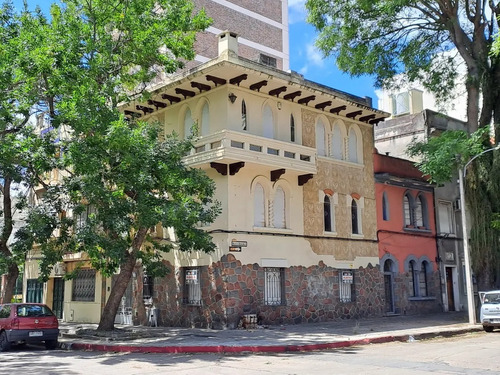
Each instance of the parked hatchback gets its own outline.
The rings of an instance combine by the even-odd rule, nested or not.
[[[487,332],[492,332],[494,328],[500,328],[500,290],[494,290],[496,291],[483,292],[479,292],[481,304],[480,317],[480,321],[483,326],[483,329]]]
[[[57,317],[53,313],[50,308],[43,304],[33,303],[9,303],[0,305],[0,351],[5,351],[9,349],[12,344],[43,343],[47,349],[55,349],[58,345],[59,330]]]

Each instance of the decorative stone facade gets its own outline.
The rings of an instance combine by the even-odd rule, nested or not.
[[[256,264],[242,264],[231,254],[227,254],[220,261],[208,267],[200,267],[202,304],[198,306],[183,304],[183,289],[182,270],[169,264],[170,274],[163,278],[155,280],[154,293],[154,304],[159,310],[159,324],[165,326],[179,326],[221,329],[237,327],[243,314],[257,314],[259,323],[272,325],[283,324],[313,323],[338,319],[351,319],[381,315],[383,310],[383,277],[377,267],[361,268],[354,270],[354,285],[353,302],[341,303],[339,295],[339,270],[328,266],[321,262],[316,266],[306,267],[289,267],[284,270],[285,304],[276,306],[264,305],[264,268]]]

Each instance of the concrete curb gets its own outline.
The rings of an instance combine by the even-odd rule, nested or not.
[[[372,344],[392,342],[396,341],[401,342],[406,342],[414,340],[423,340],[438,337],[450,337],[472,332],[480,331],[480,328],[464,328],[466,329],[442,331],[427,333],[422,333],[382,336],[370,338],[357,339],[325,343],[312,344],[284,345],[243,345],[239,346],[223,345],[214,345],[186,346],[179,345],[171,346],[128,345],[118,344],[114,345],[106,344],[82,343],[61,343],[60,348],[67,350],[79,350],[109,352],[144,353],[193,354],[214,353],[221,354],[250,352],[251,353],[276,353],[317,351],[342,348]]]

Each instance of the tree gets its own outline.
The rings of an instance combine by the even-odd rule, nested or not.
[[[353,75],[370,74],[375,76],[377,85],[385,87],[396,86],[401,72],[409,82],[419,81],[440,100],[446,100],[459,80],[465,84],[467,105],[467,125],[469,134],[493,124],[495,139],[500,140],[500,57],[498,53],[498,18],[500,14],[500,1],[458,0],[417,1],[410,0],[307,0],[308,20],[321,32],[316,43],[325,55],[335,54],[340,69]],[[471,244],[473,264],[481,288],[491,287],[500,272],[500,246],[493,219],[500,211],[500,163],[497,155],[490,155],[476,162],[469,172],[466,187],[472,215]],[[479,259],[492,259],[486,255],[492,252],[497,255],[487,265]],[[484,147],[490,144],[487,136],[483,141]],[[459,153],[460,149],[454,149],[453,154]]]
[[[446,98],[458,79],[463,79],[457,72],[457,65],[463,63],[466,71],[465,81],[467,92],[467,113],[469,132],[491,123],[492,118],[496,124],[500,124],[500,66],[498,57],[491,57],[490,52],[498,26],[497,18],[500,14],[499,1],[449,0],[426,1],[400,0],[308,0],[306,6],[309,12],[308,19],[320,32],[317,42],[318,47],[327,55],[335,54],[340,69],[353,75],[372,74],[376,76],[376,83],[381,86],[390,86],[397,74],[404,72],[409,81],[420,81],[439,98]],[[497,126],[497,140],[500,134]]]
[[[178,241],[175,245],[180,251],[200,250],[210,252],[214,247],[209,234],[197,228],[198,221],[211,222],[219,212],[218,206],[212,199],[214,183],[199,170],[186,168],[181,159],[191,148],[191,141],[179,141],[173,136],[162,134],[158,125],[126,120],[119,110],[119,105],[141,94],[147,95],[147,84],[161,72],[172,73],[194,57],[193,46],[196,32],[204,30],[210,22],[203,12],[193,13],[193,4],[186,0],[68,0],[51,6],[49,21],[40,11],[30,12],[26,9],[18,15],[11,14],[6,23],[17,23],[18,35],[31,40],[33,47],[18,68],[27,77],[24,89],[35,85],[37,102],[52,130],[60,134],[52,160],[62,176],[58,184],[46,184],[36,206],[29,213],[26,226],[17,232],[14,251],[20,255],[36,246],[44,253],[41,268],[42,277],[47,278],[54,263],[61,260],[64,254],[84,250],[91,265],[107,277],[118,272],[117,280],[105,305],[99,326],[99,330],[111,330],[123,294],[137,263],[141,261],[150,276],[160,275],[165,272],[160,253],[171,250],[172,244],[155,241],[148,236],[149,229],[158,223],[175,228]],[[14,34],[11,43],[21,43]],[[25,47],[17,44],[19,52]]]
[[[53,169],[54,144],[50,136],[42,137],[36,135],[34,129],[30,124],[31,117],[40,113],[39,96],[37,88],[35,67],[28,75],[26,63],[30,58],[30,54],[36,47],[36,40],[31,39],[28,34],[22,31],[19,17],[15,15],[12,6],[5,3],[0,10],[0,121],[0,248],[0,275],[6,274],[6,282],[0,297],[0,302],[10,302],[19,273],[19,266],[24,260],[24,254],[15,253],[11,246],[14,233],[14,227],[23,225],[21,218],[22,214],[26,212],[26,189],[39,181],[42,174]]]

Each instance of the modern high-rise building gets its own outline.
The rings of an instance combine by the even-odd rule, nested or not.
[[[193,0],[197,10],[204,8],[208,16],[213,19],[213,24],[204,32],[197,36],[195,61],[189,64],[203,63],[218,56],[218,37],[222,31],[228,30],[238,35],[238,50],[241,57],[262,63],[285,71],[289,71],[288,4],[288,0],[267,0],[263,1],[247,0]]]

